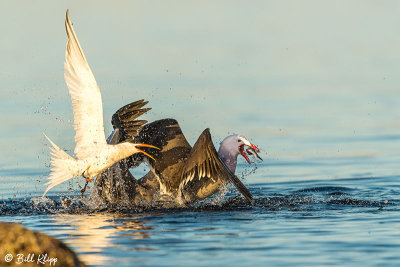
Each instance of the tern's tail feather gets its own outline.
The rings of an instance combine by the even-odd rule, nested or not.
[[[52,147],[50,147],[51,153],[51,163],[52,167],[50,176],[48,177],[49,181],[45,184],[47,187],[43,195],[43,198],[49,190],[55,186],[74,177],[78,175],[78,168],[77,161],[60,148],[55,144],[45,135],[48,141],[51,143]]]

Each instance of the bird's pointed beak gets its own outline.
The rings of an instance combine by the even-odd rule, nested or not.
[[[144,151],[138,148],[139,147],[145,147],[154,148],[160,150],[160,148],[150,145],[146,144],[139,144],[135,146],[137,150],[141,153],[142,153],[152,159],[155,160],[154,157],[151,156],[151,155]]]
[[[158,147],[146,144],[139,144],[134,147],[147,147],[154,148],[160,150],[160,148],[158,148]]]
[[[260,152],[259,148],[256,146],[252,144],[251,143],[249,147],[254,149],[255,151]]]
[[[249,164],[251,163],[249,158],[246,153],[244,149],[244,145],[240,145],[242,146],[239,146],[239,150],[240,154],[244,157]]]
[[[245,143],[239,147],[239,151],[241,155],[245,158],[248,163],[250,164],[251,162],[248,156],[247,154],[256,156],[258,159],[262,160],[262,158],[256,153],[260,151],[258,147],[250,143],[248,144]],[[244,146],[246,146],[248,147],[245,151]],[[247,153],[246,155],[246,151]]]
[[[246,151],[248,155],[254,155],[252,156],[256,157],[262,161],[264,160],[260,157],[255,149],[251,147],[250,147],[246,149]]]

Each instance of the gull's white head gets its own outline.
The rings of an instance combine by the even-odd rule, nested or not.
[[[248,163],[250,163],[250,160],[246,153],[245,148],[245,146],[249,147],[253,149],[257,152],[259,152],[259,151],[258,147],[250,143],[245,137],[238,135],[232,135],[227,137],[221,142],[220,149],[219,151],[223,153],[227,153],[232,154],[236,156],[240,154],[245,158]]]

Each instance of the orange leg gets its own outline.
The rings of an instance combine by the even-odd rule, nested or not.
[[[88,183],[92,181],[94,179],[88,178],[90,177],[86,177],[85,178],[84,173],[82,173],[82,177],[84,177],[86,181],[84,188],[81,190],[81,196],[83,199],[84,193],[86,190]]]
[[[89,182],[88,179],[86,179],[86,182],[84,187],[81,191],[81,197],[83,198],[85,192],[88,184],[91,180]]]

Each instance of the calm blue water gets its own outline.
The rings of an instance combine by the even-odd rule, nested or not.
[[[1,221],[20,222],[30,229],[41,231],[59,238],[71,246],[89,266],[266,266],[398,266],[400,242],[400,74],[400,6],[397,2],[353,1],[337,1],[330,3],[317,1],[287,2],[260,1],[244,2],[218,1],[210,4],[194,1],[173,1],[154,3],[146,1],[121,1],[117,4],[86,1],[55,2],[50,0],[36,3],[0,2],[0,29],[3,37],[0,43],[0,201]],[[106,210],[97,208],[76,196],[83,179],[76,179],[52,190],[46,203],[36,201],[45,189],[43,185],[49,172],[49,153],[43,132],[71,154],[74,146],[71,103],[63,78],[63,64],[65,49],[64,15],[67,7],[84,51],[102,91],[106,134],[111,132],[111,116],[122,105],[141,98],[148,99],[153,110],[143,117],[149,121],[169,117],[177,118],[191,145],[205,128],[210,127],[215,146],[226,136],[233,133],[241,133],[261,148],[264,161],[255,168],[241,161],[237,171],[256,198],[255,206],[249,206],[237,196],[233,188],[221,202],[207,202],[190,209],[160,209]],[[72,198],[72,206],[66,206],[65,198]],[[136,172],[145,172],[142,165]]]

